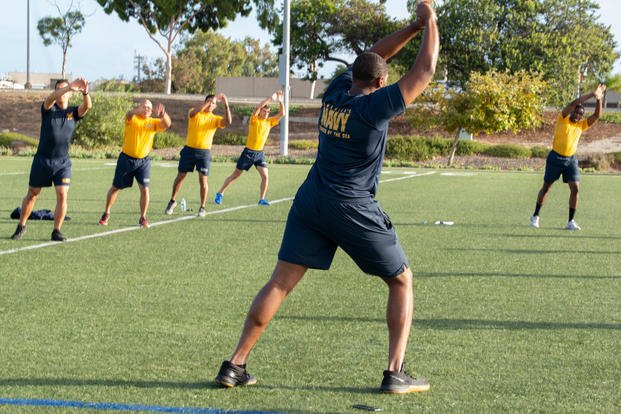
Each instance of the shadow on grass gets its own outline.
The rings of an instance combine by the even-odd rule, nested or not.
[[[471,319],[450,319],[446,318],[438,319],[420,319],[414,318],[414,326],[440,330],[496,329],[503,330],[549,330],[572,329],[582,329],[621,330],[621,324],[607,323],[583,322],[548,322],[542,321],[538,322],[524,321],[493,320]],[[350,323],[354,322],[363,323],[385,323],[385,319],[381,318],[370,318],[327,316],[306,316],[284,315],[277,318],[281,319],[315,321],[326,321]]]
[[[564,279],[568,280],[575,279],[591,279],[596,280],[605,279],[621,279],[621,275],[612,275],[608,276],[598,275],[554,275],[548,274],[544,275],[540,274],[525,274],[517,273],[495,272],[480,273],[464,272],[413,272],[414,278],[425,278],[448,277],[500,277],[517,278],[552,279]]]

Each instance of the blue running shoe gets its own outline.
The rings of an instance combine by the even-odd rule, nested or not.
[[[269,206],[270,204],[267,200],[262,198],[258,201],[258,205],[263,206]]]
[[[220,193],[216,193],[215,195],[214,202],[219,205],[222,204],[223,195]]]

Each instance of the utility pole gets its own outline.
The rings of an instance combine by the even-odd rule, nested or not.
[[[135,50],[134,52],[134,60],[136,72],[136,77],[137,83],[141,83],[141,78],[142,64],[144,57],[144,56],[139,55]]]
[[[279,77],[280,83],[283,89],[284,97],[284,116],[280,123],[280,155],[287,156],[288,154],[289,111],[290,85],[289,73],[290,71],[290,0],[284,0],[283,36],[283,51],[280,56],[279,69],[280,70]]]
[[[30,79],[30,0],[27,0],[27,54],[26,81],[25,86],[24,84],[25,89],[31,89],[32,85]]]

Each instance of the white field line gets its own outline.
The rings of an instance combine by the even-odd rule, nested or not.
[[[79,171],[87,171],[104,170],[104,169],[108,170],[110,169],[109,165],[108,167],[87,168],[82,169],[78,169],[72,168],[72,172]],[[29,171],[17,172],[0,173],[0,176],[24,175],[26,175],[30,173],[30,169]]]
[[[47,242],[18,248],[0,251],[0,256],[19,252],[38,249],[53,246],[60,246],[69,243],[77,242],[90,239],[104,237],[111,235],[132,231],[145,230],[137,226],[133,226],[72,238],[68,238],[65,242]],[[171,219],[150,223],[150,227],[154,227],[194,219],[200,219],[194,214]],[[255,207],[260,208],[256,203],[249,205],[242,205],[218,210],[210,211],[205,215],[211,215],[222,214],[234,211]],[[419,174],[408,174],[402,177],[380,180],[380,183],[384,183],[389,182],[434,174],[435,171]],[[294,197],[288,197],[270,201],[270,204],[276,204],[293,200]]]

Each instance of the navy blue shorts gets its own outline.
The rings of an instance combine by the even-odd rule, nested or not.
[[[142,187],[148,187],[150,180],[150,159],[148,156],[143,158],[133,158],[121,152],[117,162],[113,182],[113,186],[119,189],[130,187],[132,187],[134,177]]]
[[[180,158],[178,168],[178,172],[182,173],[193,172],[195,167],[200,174],[207,176],[209,176],[209,172],[211,157],[211,151],[208,149],[198,149],[184,146],[180,153]]]
[[[52,159],[38,155],[35,155],[32,163],[29,180],[29,186],[37,188],[46,187],[50,187],[52,183],[56,186],[69,186],[71,177],[71,162],[69,158]]]
[[[405,267],[409,265],[390,219],[380,206],[378,202],[372,199],[366,199],[362,201],[340,200],[318,196],[303,196],[298,193],[290,210],[278,257],[281,260],[311,268],[327,270],[330,266],[337,248],[341,247],[365,273],[382,277],[393,277],[402,273]]]
[[[256,151],[245,148],[244,149],[237,162],[236,169],[248,171],[253,165],[256,167],[262,167],[267,168],[267,163],[264,156],[264,151]]]
[[[580,182],[580,174],[577,157],[573,156],[567,157],[559,155],[556,151],[550,151],[547,157],[544,177],[544,181],[549,183],[557,181],[562,174],[564,184],[565,183],[572,182]]]

